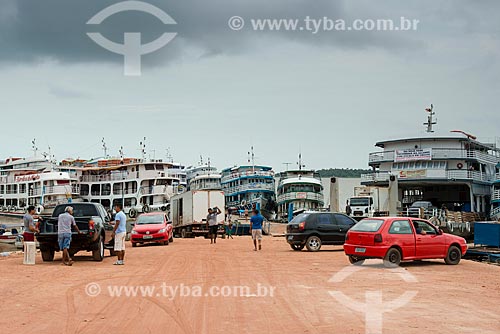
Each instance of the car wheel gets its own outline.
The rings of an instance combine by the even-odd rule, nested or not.
[[[95,261],[102,261],[104,257],[104,242],[102,236],[100,236],[98,242],[98,248],[92,251],[92,256]]]
[[[301,251],[305,246],[305,244],[292,244],[290,245],[293,250],[296,251]]]
[[[184,227],[181,231],[181,238],[187,238],[187,232],[185,228]]]
[[[55,252],[54,249],[42,249],[41,252],[42,258],[44,262],[49,262],[53,261]]]
[[[396,248],[393,248],[389,249],[383,261],[384,261],[384,266],[386,267],[393,268],[398,266],[401,262],[402,256],[400,251]]]
[[[174,237],[172,232],[171,238],[170,236],[169,242],[172,243],[174,241]]]
[[[169,245],[169,240],[167,240],[163,242],[163,245]]]
[[[356,265],[361,265],[366,261],[363,259],[361,259],[351,255],[349,255],[348,258],[350,263]]]
[[[315,252],[320,250],[322,244],[321,239],[317,236],[311,236],[307,239],[306,244],[306,248],[309,250],[307,251]]]
[[[445,263],[449,265],[456,265],[460,262],[461,258],[461,252],[459,248],[455,246],[451,246],[448,251],[447,255],[445,259]]]
[[[137,247],[137,243],[132,243],[132,247]]]

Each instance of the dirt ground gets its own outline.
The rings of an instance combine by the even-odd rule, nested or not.
[[[3,333],[214,333],[491,333],[500,333],[500,267],[464,260],[457,266],[446,266],[443,261],[427,261],[404,264],[400,270],[383,269],[380,261],[372,260],[360,267],[349,265],[341,247],[326,246],[318,253],[292,251],[283,238],[265,236],[262,251],[254,252],[249,237],[235,237],[234,240],[219,240],[215,246],[204,239],[179,239],[167,246],[149,246],[133,248],[127,243],[126,266],[112,266],[114,258],[108,257],[101,263],[91,261],[87,253],[77,255],[73,267],[62,266],[59,253],[53,263],[43,263],[38,253],[36,266],[22,265],[22,253],[0,258],[0,309]],[[132,296],[111,296],[113,286],[140,287],[148,286],[163,287],[162,293]],[[216,295],[207,293],[210,289],[234,286],[248,286],[251,292]],[[184,294],[164,293],[167,286],[184,288]],[[192,293],[195,287],[202,288],[202,295]],[[379,317],[381,309],[389,310]],[[186,292],[190,287],[192,295]]]

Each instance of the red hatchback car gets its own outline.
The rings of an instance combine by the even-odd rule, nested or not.
[[[164,212],[155,212],[151,213],[146,213],[139,216],[131,232],[131,238],[132,246],[135,247],[139,244],[150,243],[160,243],[167,245],[171,242],[173,242],[173,228],[171,223],[169,223],[167,217]]]
[[[467,250],[467,245],[464,238],[444,233],[438,228],[425,220],[406,217],[384,217],[380,218],[371,218],[363,219],[351,228],[347,234],[344,250],[352,264],[361,264],[365,259],[376,258],[383,259],[386,266],[397,266],[402,261],[429,259],[444,259],[446,263],[454,265],[458,264]]]

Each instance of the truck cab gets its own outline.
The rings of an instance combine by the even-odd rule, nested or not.
[[[374,201],[373,197],[369,196],[355,196],[350,198],[348,204],[351,208],[351,212],[350,216],[357,218],[364,218],[373,216],[374,208],[373,209]]]

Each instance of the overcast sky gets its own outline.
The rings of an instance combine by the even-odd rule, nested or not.
[[[111,154],[117,155],[120,145],[127,156],[139,156],[139,143],[145,135],[148,153],[162,159],[169,147],[175,160],[187,165],[195,163],[200,155],[211,158],[214,165],[221,168],[245,162],[249,148],[254,145],[257,163],[272,165],[277,171],[285,169],[284,162],[296,162],[300,150],[309,168],[349,167],[364,168],[377,140],[422,133],[426,107],[432,102],[438,115],[438,129],[443,133],[456,129],[468,131],[482,139],[493,140],[500,135],[500,22],[500,1],[419,0],[415,1],[236,0],[148,1],[169,14],[178,24],[166,25],[147,13],[129,12],[115,14],[96,27],[85,23],[99,11],[118,1],[98,0],[1,0],[0,5],[0,158],[31,155],[31,140],[36,137],[39,150],[46,151],[49,145],[58,160],[69,157],[92,158],[102,155],[101,138],[105,137]],[[398,23],[401,16],[420,20],[417,31],[321,31],[316,34],[306,31],[253,31],[249,20],[263,18],[287,18],[302,19],[308,16],[317,19],[326,16],[332,19],[395,19]],[[86,32],[99,32],[109,39],[122,44],[124,32],[140,32],[144,43],[152,41],[165,32],[177,32],[176,38],[161,50],[142,57],[142,75],[138,77],[123,76],[123,56],[102,49],[87,36]],[[247,21],[242,30],[233,32],[228,26],[228,19],[236,14]]]

